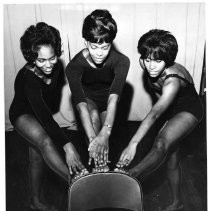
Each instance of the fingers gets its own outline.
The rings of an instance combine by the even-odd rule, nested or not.
[[[104,162],[105,164],[109,163],[108,158],[108,153],[109,153],[108,149],[104,151]]]
[[[73,173],[71,166],[68,165],[70,175],[74,174]]]
[[[100,166],[104,166],[107,165],[108,161],[108,146],[105,146],[107,145],[97,143],[97,142],[96,138],[95,140],[91,142],[88,149],[89,153],[89,159],[88,163],[90,166],[92,161],[94,158],[94,163],[96,168]]]
[[[84,168],[85,170],[85,167],[81,162],[79,159],[75,158],[75,159],[68,162],[67,162],[69,170],[69,172],[72,176],[73,173],[76,173],[77,175],[78,172],[83,170]]]
[[[72,166],[73,172],[75,172],[77,175],[79,172],[76,167],[77,166]]]
[[[130,158],[131,157],[125,154],[122,154],[117,164],[117,167],[120,167],[127,166],[131,163],[132,159]]]
[[[91,165],[93,158],[94,157],[90,157],[89,155],[88,165]]]

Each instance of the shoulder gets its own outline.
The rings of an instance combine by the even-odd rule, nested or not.
[[[180,89],[181,85],[181,80],[179,78],[175,77],[168,77],[166,78],[165,79],[163,85],[163,91],[171,93],[169,92],[176,92]]]
[[[80,52],[75,55],[69,63],[68,62],[67,68],[71,68],[69,67],[76,65],[80,65],[84,63],[84,57],[82,52],[84,51],[82,49]]]
[[[69,64],[74,63],[81,62],[83,58],[83,50],[82,50],[76,54],[69,63]]]
[[[182,65],[178,63],[173,63],[175,64],[167,68],[167,73],[170,74],[176,74],[181,73],[187,71],[185,67]]]
[[[115,49],[111,49],[110,54],[110,60],[111,60],[117,63],[120,62],[121,62],[125,63],[130,64],[130,60],[127,56],[120,52]]]
[[[186,80],[191,83],[193,83],[193,79],[191,75],[187,69],[182,65],[178,63],[173,64],[175,65],[169,67],[166,71],[167,71],[167,75],[172,75],[170,74],[174,75],[173,74],[177,75],[182,78]]]
[[[34,74],[33,73],[30,69],[30,66],[27,64],[23,66],[18,72],[16,76],[16,81],[19,80],[25,80],[29,78],[33,78]]]

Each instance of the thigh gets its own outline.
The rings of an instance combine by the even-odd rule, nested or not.
[[[104,111],[100,113],[100,117],[102,124],[104,124],[106,117],[107,111]]]
[[[179,142],[181,140],[191,132],[195,127],[198,123],[198,121],[191,113],[185,112],[181,112],[177,114],[174,117],[167,121],[167,122],[160,131],[156,139],[155,143],[158,144],[156,143],[160,141],[164,142],[166,149],[173,147],[171,146],[176,146]]]
[[[97,105],[93,102],[95,101],[93,101],[88,98],[86,98],[87,103],[89,112],[90,112],[91,119],[95,122],[96,121],[100,121],[100,118]]]
[[[50,139],[50,138],[42,126],[34,116],[30,114],[24,114],[17,119],[14,125],[15,128],[18,133],[24,137],[27,141],[36,146],[37,146],[40,144],[42,144],[43,140]]]

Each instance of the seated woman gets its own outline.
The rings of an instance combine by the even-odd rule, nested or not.
[[[178,153],[178,145],[180,141],[192,131],[201,120],[203,115],[203,108],[201,102],[193,84],[193,80],[188,71],[181,65],[174,62],[178,51],[178,47],[176,39],[170,32],[162,30],[156,29],[148,32],[141,37],[138,43],[138,50],[140,54],[140,66],[146,71],[148,78],[148,82],[151,89],[156,95],[158,99],[142,122],[137,131],[126,148],[123,151],[117,165],[121,167],[129,165],[135,156],[137,146],[154,123],[164,114],[165,118],[165,123],[159,132],[155,139],[153,146],[149,152],[138,165],[129,170],[130,174],[134,176],[138,176],[142,177],[159,167],[160,164],[165,161],[166,156],[169,156],[167,163],[168,168],[167,173],[173,196],[173,203],[163,210],[166,211],[183,210],[183,205],[180,198],[180,188],[181,176]]]
[[[50,168],[68,182],[69,180],[69,172],[80,170],[84,169],[77,152],[67,136],[63,132],[52,116],[55,105],[59,103],[58,92],[59,81],[61,77],[62,66],[58,59],[61,54],[61,40],[59,31],[53,27],[46,24],[47,23],[40,22],[35,25],[31,25],[24,33],[20,40],[21,48],[22,53],[27,62],[25,66],[19,71],[16,77],[14,86],[15,90],[15,95],[9,111],[10,120],[13,125],[15,130],[30,144],[29,155],[30,164],[29,173],[31,189],[32,194],[30,208],[32,210],[52,211],[56,209],[44,204],[40,201],[41,180],[43,165],[44,160]],[[58,145],[62,145],[65,152],[67,165],[62,158],[57,149]]]
[[[91,163],[91,158],[94,158],[96,168],[100,165],[102,167],[107,165],[109,148],[109,139],[114,122],[117,106],[127,75],[130,63],[128,58],[124,55],[118,52],[112,48],[112,44],[117,32],[117,26],[109,11],[100,9],[94,11],[86,17],[83,24],[82,35],[85,40],[86,48],[80,51],[67,66],[66,73],[72,94],[74,104],[75,104],[80,116],[81,121],[89,141],[89,153],[90,157],[89,164]]]

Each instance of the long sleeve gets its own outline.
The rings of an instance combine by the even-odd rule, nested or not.
[[[42,81],[36,76],[31,72],[32,73],[28,73],[28,76],[26,80],[25,89],[26,96],[31,107],[36,117],[48,134],[53,140],[61,142],[64,145],[69,142],[70,142],[67,137],[54,119],[50,110],[45,102],[43,98],[42,87]]]
[[[82,76],[84,70],[83,69],[77,62],[72,61],[67,65],[66,70],[66,75],[69,83],[70,89],[72,93],[73,100],[76,105],[81,102],[86,102],[85,98],[85,94],[83,88],[81,80]]]
[[[121,55],[121,57],[120,57],[115,65],[114,69],[115,73],[115,76],[110,88],[109,94],[118,94],[120,96],[124,85],[125,83],[128,72],[130,66],[130,62],[127,56]]]

